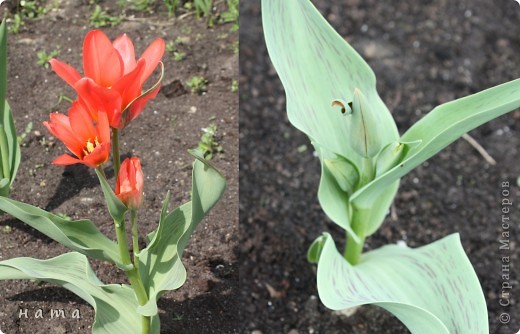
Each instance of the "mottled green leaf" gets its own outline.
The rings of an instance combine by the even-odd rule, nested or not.
[[[0,279],[4,280],[11,279],[34,279],[48,282],[69,290],[90,304],[95,309],[95,320],[91,333],[98,334],[129,333],[141,333],[142,318],[137,312],[138,303],[133,290],[127,285],[111,284],[105,285],[97,278],[85,256],[73,251],[48,260],[40,260],[24,257],[7,260],[0,262]],[[150,334],[158,334],[160,325],[158,316],[152,317]]]
[[[164,291],[180,288],[186,279],[186,270],[181,262],[182,254],[188,241],[195,229],[209,211],[217,202],[224,192],[226,185],[224,177],[208,162],[195,154],[196,159],[193,165],[192,180],[192,200],[166,215],[167,202],[164,203],[159,226],[156,233],[150,235],[151,241],[147,248],[143,249],[139,256],[140,264],[139,268],[145,287],[148,287],[148,294],[150,301],[145,305],[139,308],[139,312],[145,315],[154,315],[157,311],[156,302]]]
[[[318,290],[321,301],[329,308],[337,310],[368,304],[373,304],[384,308],[401,320],[415,334],[441,334],[460,333],[489,334],[486,303],[477,277],[462,247],[458,234],[453,234],[426,246],[414,249],[395,245],[385,246],[379,249],[362,254],[360,262],[353,266],[339,253],[330,235],[325,234],[319,238],[322,246],[317,273]]]
[[[361,57],[328,23],[320,14],[309,0],[262,0],[262,16],[265,38],[270,58],[284,86],[287,98],[287,111],[290,122],[326,149],[349,159],[359,166],[359,156],[351,149],[349,115],[341,113],[338,108],[330,106],[334,100],[353,101],[355,88],[358,88],[364,95],[370,109],[377,112],[377,117],[382,125],[379,135],[383,146],[398,139],[398,132],[393,118],[377,93],[375,75],[368,65]]]
[[[373,200],[391,184],[434,155],[467,132],[495,118],[520,107],[520,78],[466,97],[440,105],[415,124],[402,136],[401,141],[408,142],[421,141],[420,144],[410,149],[401,163],[355,193],[351,198],[351,202],[358,207],[369,207],[373,204]]]
[[[127,268],[122,264],[117,244],[109,239],[97,229],[97,227],[89,220],[84,220],[70,221],[31,205],[3,197],[0,197],[0,210],[5,212],[20,220],[54,240],[71,249],[96,259],[113,263],[123,269]]]

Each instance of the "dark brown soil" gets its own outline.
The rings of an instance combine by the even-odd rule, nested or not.
[[[145,174],[145,202],[140,211],[140,231],[143,236],[156,228],[161,204],[167,191],[172,193],[171,209],[189,200],[191,187],[191,158],[186,151],[197,146],[203,128],[213,123],[218,126],[218,140],[225,152],[214,156],[213,161],[226,177],[229,185],[221,201],[197,229],[187,247],[183,261],[188,271],[188,278],[184,286],[176,291],[165,294],[159,303],[162,333],[237,333],[238,264],[237,260],[238,224],[238,94],[231,91],[232,80],[238,80],[238,56],[232,48],[239,34],[230,32],[231,25],[217,25],[212,29],[206,28],[206,21],[196,19],[195,15],[186,15],[181,18],[170,18],[158,0],[153,13],[128,11],[125,20],[116,27],[103,29],[112,39],[126,32],[134,42],[138,56],[155,37],[162,37],[168,42],[180,37],[184,43],[178,48],[187,55],[183,61],[176,62],[170,53],[163,58],[166,70],[163,91],[122,134],[122,154],[140,156]],[[77,165],[64,168],[50,164],[53,159],[66,151],[64,145],[51,136],[42,124],[51,111],[67,112],[68,101],[57,104],[60,93],[74,99],[75,93],[50,70],[37,64],[37,51],[44,50],[48,53],[59,47],[59,59],[81,69],[81,47],[84,35],[91,29],[88,18],[93,7],[86,1],[57,1],[57,7],[38,19],[26,21],[19,34],[9,35],[9,71],[8,96],[15,118],[18,132],[22,132],[30,121],[34,127],[24,140],[21,166],[12,193],[13,198],[74,218],[91,218],[103,233],[115,239],[112,223],[105,208],[103,197],[93,170]],[[5,333],[89,333],[93,319],[93,312],[90,306],[68,291],[48,284],[37,284],[26,281],[2,281],[0,285],[0,329]],[[0,260],[26,255],[46,259],[67,251],[64,247],[18,221],[3,214],[0,224]],[[114,267],[93,260],[93,266],[103,282],[124,282],[126,278]],[[203,76],[209,81],[206,94],[198,95],[190,93],[185,81],[196,75]],[[51,309],[65,309],[65,319],[50,319]],[[115,1],[105,1],[101,5],[117,12]],[[116,183],[109,163],[106,169],[111,184]],[[38,309],[43,310],[43,320],[33,316]],[[72,311],[79,309],[80,319],[72,319]],[[18,315],[28,309],[28,318]]]
[[[291,126],[286,117],[283,89],[267,56],[261,29],[259,0],[244,2],[241,8],[241,44],[240,67],[241,74],[240,129],[240,212],[241,232],[240,283],[243,307],[244,333],[402,333],[407,331],[398,320],[382,309],[370,306],[361,307],[354,316],[348,318],[326,309],[317,298],[315,267],[306,262],[306,251],[311,242],[324,231],[330,231],[338,242],[343,239],[343,232],[325,217],[316,198],[320,173],[318,160],[314,157],[308,138]],[[520,37],[518,30],[520,7],[515,1],[462,0],[458,1],[379,1],[339,0],[335,1],[313,0],[319,9],[338,31],[365,57],[376,72],[380,94],[393,113],[401,133],[436,105],[520,77]],[[490,166],[465,140],[459,140],[405,177],[395,202],[395,219],[388,217],[381,229],[366,241],[367,250],[404,239],[411,248],[425,245],[454,232],[460,232],[463,245],[480,279],[488,305],[491,333],[516,333],[520,328],[520,310],[518,281],[520,274],[518,258],[519,176],[520,114],[516,111],[493,121],[470,133],[498,163]],[[509,180],[512,200],[510,250],[500,251],[498,241],[501,237],[501,184]],[[511,256],[510,284],[515,284],[508,307],[500,307],[502,256]],[[499,317],[503,312],[512,316],[509,325],[500,324]]]

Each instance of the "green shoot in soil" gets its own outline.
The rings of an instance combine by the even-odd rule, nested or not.
[[[222,13],[221,14],[221,23],[232,23],[231,32],[235,32],[239,30],[239,19],[238,0],[227,0],[228,9],[229,10]]]
[[[90,24],[96,28],[102,27],[109,26],[113,27],[119,24],[123,20],[124,16],[122,14],[118,16],[112,16],[109,14],[98,5],[96,5],[90,17]]]
[[[183,52],[178,50],[176,46],[178,43],[171,41],[167,43],[166,44],[166,51],[172,55],[175,61],[179,62],[180,61],[184,60],[186,56],[186,53]]]
[[[38,59],[37,64],[44,67],[44,68],[48,69],[50,65],[49,62],[52,58],[54,58],[60,54],[60,52],[59,48],[54,50],[53,50],[49,53],[48,53],[44,50],[38,51],[37,54]]]
[[[239,87],[238,85],[238,81],[233,79],[232,81],[230,90],[234,93],[238,91]]]
[[[146,12],[146,11],[150,12],[152,8],[152,3],[153,5],[154,0],[129,0],[130,4],[130,8],[133,10]]]
[[[29,122],[26,127],[24,131],[24,132],[17,136],[17,140],[19,145],[24,146],[24,141],[27,136],[32,130],[33,126],[33,122]]]
[[[207,89],[206,85],[208,82],[204,77],[200,76],[194,76],[186,82],[187,84],[190,88],[192,93],[201,94],[207,91]]]
[[[215,124],[211,124],[206,128],[202,128],[203,133],[196,149],[202,154],[205,159],[209,160],[214,156],[212,155],[216,153],[220,154],[223,153],[223,148],[218,142],[216,135],[217,131],[217,127]]]
[[[164,4],[167,8],[168,12],[168,16],[173,16],[177,10],[181,7],[181,0],[163,0]]]
[[[24,24],[24,20],[31,19],[36,19],[42,16],[48,12],[50,8],[40,5],[39,1],[25,1],[23,0],[18,3],[17,10],[12,19],[7,20],[12,24],[8,27],[9,32],[15,33],[19,33],[20,29]]]

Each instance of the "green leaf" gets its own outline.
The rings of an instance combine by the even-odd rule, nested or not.
[[[9,196],[9,183],[10,183],[8,178],[4,178],[0,179],[0,196],[5,197]]]
[[[84,220],[70,221],[31,205],[3,197],[0,197],[0,209],[25,223],[63,245],[71,249],[96,259],[113,263],[124,270],[128,268],[122,264],[117,244],[109,239],[97,229],[97,227],[89,220]]]
[[[381,136],[378,147],[383,147],[400,139],[393,118],[377,93],[375,75],[368,65],[355,50],[338,35],[308,0],[262,0],[262,15],[265,37],[270,57],[284,86],[287,97],[287,113],[292,124],[310,137],[322,161],[322,171],[318,196],[320,204],[328,216],[357,240],[350,226],[351,205],[348,200],[352,194],[344,191],[348,184],[337,184],[338,171],[333,171],[323,163],[324,159],[333,159],[337,156],[345,157],[359,169],[362,164],[361,157],[352,146],[353,121],[350,114],[331,106],[331,102],[344,101],[344,108],[354,107],[355,94],[356,88],[360,90],[359,96],[364,96],[363,101],[366,111],[378,112],[374,117],[381,126],[375,132]],[[366,231],[373,231],[380,226],[398,188],[398,181],[394,180],[386,191],[371,198],[378,202],[371,215]]]
[[[318,239],[323,244],[318,264],[317,275],[318,290],[321,301],[330,309],[339,310],[367,304],[373,304],[384,308],[401,320],[413,333],[430,334],[466,333],[483,334],[489,333],[486,303],[477,277],[462,247],[458,234],[453,234],[429,245],[414,249],[393,245],[385,246],[379,249],[362,254],[360,262],[354,266],[350,265],[337,250],[333,240],[328,233]]]
[[[361,57],[328,23],[315,8],[309,0],[262,0],[262,16],[265,38],[270,58],[284,86],[287,98],[287,111],[290,122],[327,150],[348,158],[358,167],[360,159],[351,146],[349,134],[350,132],[349,115],[341,113],[337,107],[332,107],[331,103],[336,100],[352,102],[354,98],[354,92],[357,87],[364,95],[370,109],[378,113],[377,117],[382,126],[379,132],[383,146],[398,139],[399,135],[393,118],[377,93],[375,75],[368,65]]]
[[[326,161],[339,158],[336,154],[330,152],[315,143],[313,143],[316,150],[320,158],[321,166],[321,175],[318,193],[318,199],[323,210],[331,220],[343,228],[359,242],[359,239],[352,229],[350,225],[351,208],[348,199],[348,194],[343,190],[334,174],[330,169]]]
[[[0,123],[4,118],[4,110],[5,112],[4,102],[6,99],[7,74],[7,31],[5,19],[0,23]]]
[[[6,99],[7,79],[7,30],[5,21],[4,19],[0,25],[0,127],[2,127],[0,135],[0,151],[2,175],[0,177],[9,179],[9,185],[1,188],[0,193],[3,196],[8,196],[12,184],[16,176],[21,157],[20,149],[18,144],[16,131],[12,114]]]
[[[116,223],[122,223],[124,220],[124,216],[128,209],[115,194],[111,187],[108,183],[104,175],[100,173],[99,169],[96,169],[96,173],[98,177],[107,205],[110,214]]]
[[[318,263],[324,244],[326,240],[326,237],[322,235],[316,239],[315,240],[311,245],[308,250],[307,255],[307,260],[311,263]]]
[[[156,233],[151,235],[152,240],[148,247],[141,251],[139,257],[140,263],[139,267],[144,286],[149,287],[148,294],[150,299],[148,303],[138,309],[142,315],[154,315],[157,311],[156,302],[164,291],[180,288],[186,279],[186,270],[181,261],[183,251],[194,230],[204,217],[220,198],[225,190],[226,184],[224,177],[210,164],[195,154],[196,159],[193,165],[192,180],[192,201],[181,206],[167,215],[163,215],[168,202],[163,205],[160,223]]]
[[[391,184],[434,155],[467,132],[495,118],[520,107],[520,78],[500,85],[466,97],[440,105],[434,109],[409,129],[401,138],[401,142],[408,142],[421,141],[420,144],[410,149],[401,163],[397,166],[380,176],[353,195],[350,202],[359,207],[369,207],[373,204],[373,200]]]
[[[142,318],[136,311],[138,303],[133,290],[127,285],[111,284],[105,285],[97,278],[85,256],[73,251],[48,260],[38,260],[24,257],[12,259],[0,262],[0,279],[36,279],[60,286],[74,293],[91,305],[95,311],[95,321],[91,331],[95,334],[132,333],[140,332]],[[159,334],[159,317],[155,315],[152,319],[150,334]]]

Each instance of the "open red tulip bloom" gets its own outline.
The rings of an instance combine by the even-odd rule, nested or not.
[[[50,113],[50,121],[43,123],[51,133],[63,142],[66,146],[76,157],[64,154],[54,160],[53,164],[64,166],[79,163],[95,168],[108,160],[110,149],[110,127],[106,113],[99,112],[97,124],[95,124],[89,112],[83,108],[81,104],[76,101],[69,110],[69,116],[57,113]]]
[[[154,98],[160,89],[159,85],[150,92],[143,95],[143,85],[159,64],[164,53],[165,45],[164,40],[158,38],[149,45],[140,58],[136,62],[133,44],[126,34],[120,36],[112,43],[106,35],[100,30],[93,30],[86,35],[83,46],[83,64],[85,77],[82,78],[78,71],[69,65],[54,59],[50,61],[52,68],[59,76],[76,90],[79,96],[78,100],[88,109],[96,121],[98,112],[106,112],[110,125],[115,128],[123,128],[139,115],[149,100]]]
[[[144,179],[140,161],[137,157],[132,157],[124,160],[121,165],[116,184],[115,195],[129,208],[136,209],[141,205],[143,198]]]

